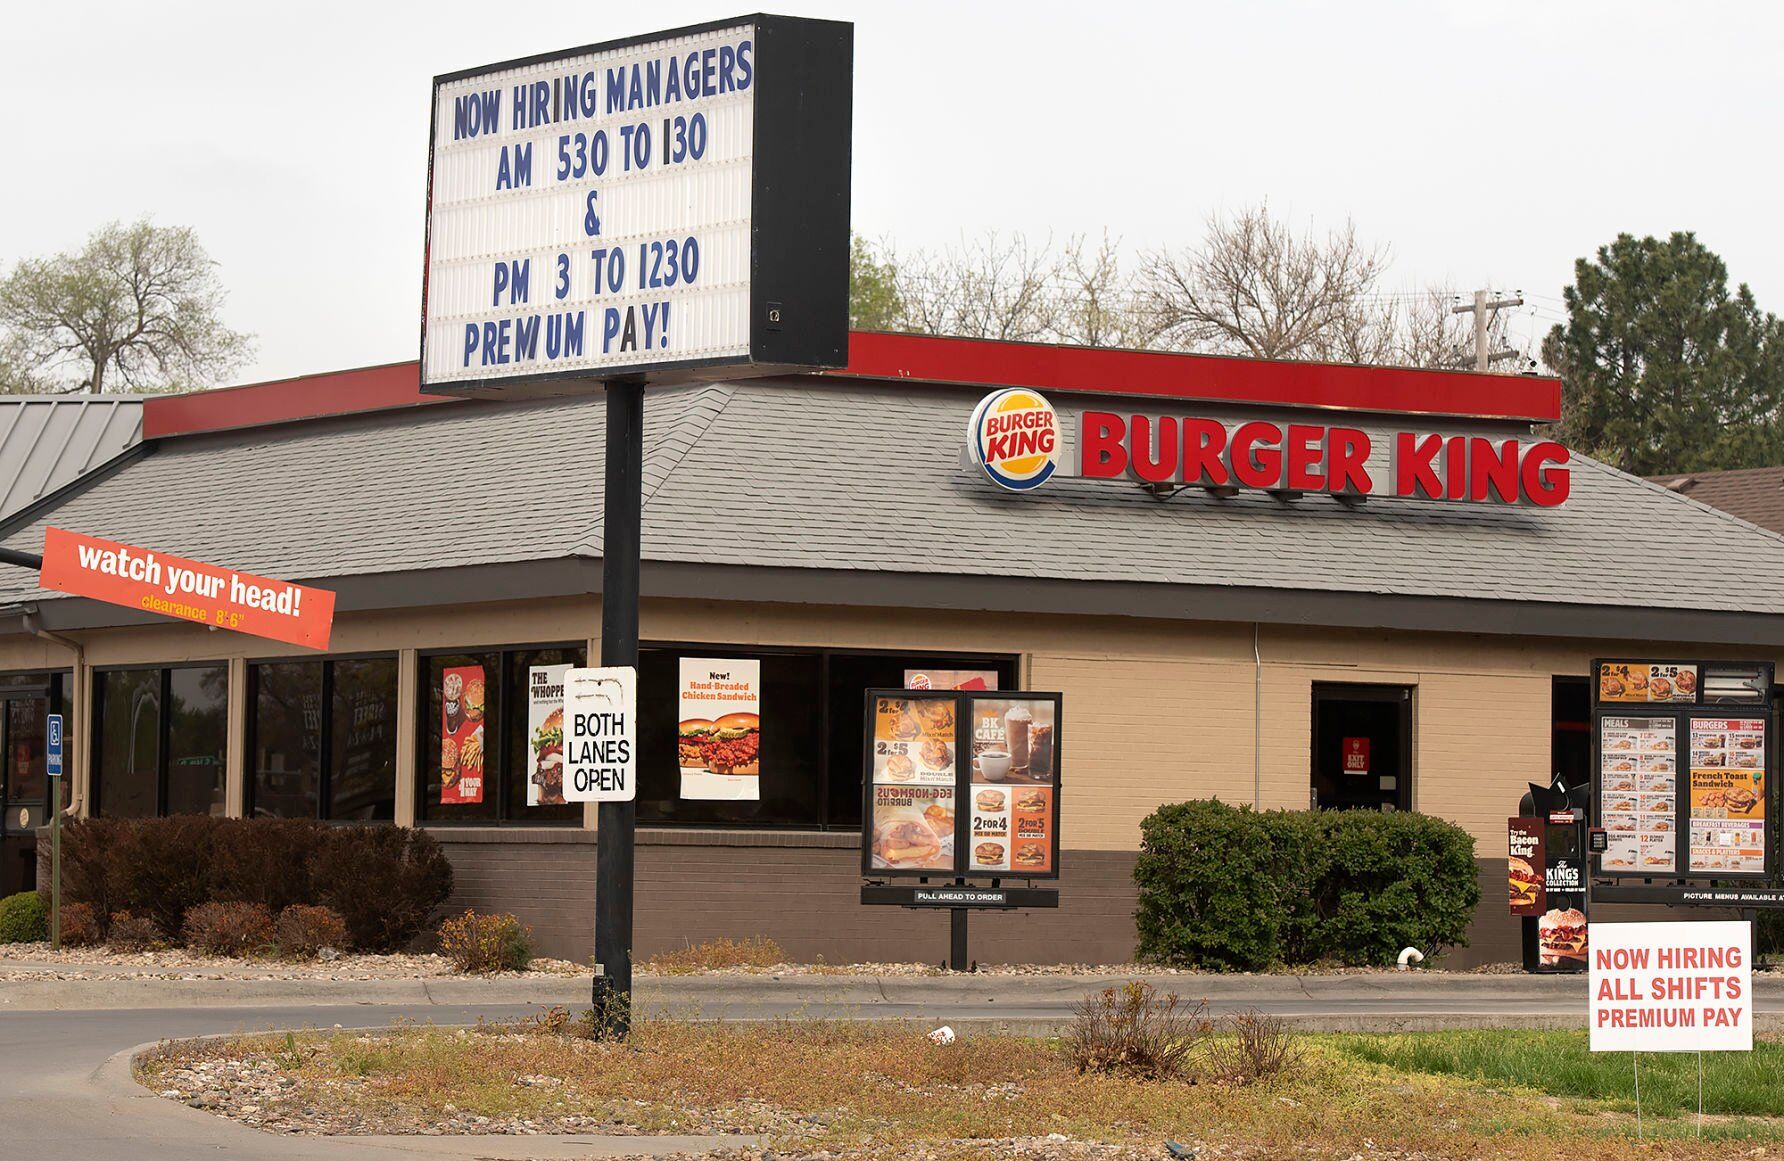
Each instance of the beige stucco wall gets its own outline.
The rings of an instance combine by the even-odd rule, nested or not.
[[[1261,806],[1299,808],[1308,803],[1312,685],[1329,681],[1400,684],[1414,687],[1414,803],[1418,809],[1455,820],[1475,834],[1482,857],[1502,856],[1504,822],[1527,782],[1549,778],[1551,677],[1583,674],[1596,654],[1777,658],[1773,653],[1673,645],[1263,626],[1255,631],[1253,625],[987,613],[649,600],[641,611],[643,640],[1019,654],[1028,686],[1066,694],[1062,755],[1066,783],[1062,836],[1068,848],[1133,850],[1139,821],[1159,803],[1214,794],[1234,803],[1254,800],[1254,770],[1261,778]],[[341,615],[334,630],[333,652],[401,652],[404,683],[414,681],[414,650],[586,639],[598,653],[599,600],[587,598]],[[290,656],[274,644],[181,624],[78,634],[90,666]],[[66,666],[68,653],[38,638],[0,637],[0,671]],[[414,767],[411,714],[398,717],[403,782]],[[87,773],[84,726],[75,733],[74,773],[84,790]],[[1261,685],[1262,753],[1252,743]],[[243,762],[232,753],[229,765],[238,778]]]

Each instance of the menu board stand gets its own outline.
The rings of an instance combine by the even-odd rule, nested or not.
[[[876,689],[865,695],[861,903],[950,911],[949,969],[969,971],[968,912],[1058,906],[1058,890],[1034,886],[1034,881],[1059,878],[1062,694],[1024,691],[961,691]],[[1005,886],[1005,879],[1026,881],[1024,886]]]
[[[1784,906],[1784,885],[1779,882],[1776,718],[1771,699],[1774,672],[1771,663],[1602,659],[1594,662],[1591,750],[1594,823],[1605,831],[1603,851],[1593,854],[1593,898],[1605,901],[1708,905],[1730,907]]]

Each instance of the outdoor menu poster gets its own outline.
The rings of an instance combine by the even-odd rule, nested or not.
[[[996,690],[998,686],[998,673],[994,670],[968,670],[906,669],[904,675],[904,688],[916,690]]]
[[[1636,702],[1640,703],[1673,702],[1694,703],[1697,698],[1699,674],[1697,665],[1686,665],[1638,662],[1602,662],[1599,667],[1598,696],[1600,702]]]
[[[1047,700],[976,697],[971,700],[971,810],[969,868],[973,872],[1050,873],[1055,866],[1054,797],[1057,793],[1054,702]]]
[[[1607,848],[1600,857],[1600,870],[1637,875],[1670,873],[1676,865],[1676,817],[1677,765],[1675,720],[1671,718],[1606,718],[1601,719],[1600,756],[1600,820],[1607,833]]]
[[[566,803],[563,791],[564,689],[565,675],[571,667],[568,663],[528,667],[528,712],[529,764],[526,801],[528,806],[561,805]]]
[[[955,747],[958,739],[953,698],[907,698],[877,697],[874,705],[871,780],[872,838],[869,867],[876,870],[932,870],[955,873]]]
[[[1692,718],[1689,730],[1690,843],[1687,863],[1692,873],[1763,874],[1765,870],[1765,820],[1766,808],[1764,720],[1760,719],[1728,719]]]
[[[678,763],[680,770],[680,797],[685,800],[760,800],[760,660],[683,657],[680,662],[678,708]]]
[[[441,765],[441,804],[482,803],[484,788],[484,720],[486,700],[486,675],[482,665],[447,667],[442,676]]]
[[[1540,916],[1547,910],[1546,897],[1544,842],[1547,827],[1546,820],[1535,817],[1513,817],[1508,820],[1508,881],[1510,914],[1521,916]]]

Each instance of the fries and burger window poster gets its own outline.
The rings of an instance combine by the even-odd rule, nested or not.
[[[1761,718],[1739,719],[1692,717],[1687,734],[1689,761],[1689,841],[1687,867],[1691,874],[1764,876],[1766,869],[1766,722]]]
[[[681,799],[688,800],[754,801],[760,799],[760,662],[756,660],[683,657],[680,661],[679,723],[677,741]]]
[[[563,790],[564,756],[564,677],[572,667],[569,663],[528,667],[528,712],[529,766],[526,795],[527,806],[564,805],[566,801]]]
[[[442,705],[440,765],[441,787],[440,802],[447,805],[483,802],[484,787],[486,675],[482,665],[447,667],[442,674]]]

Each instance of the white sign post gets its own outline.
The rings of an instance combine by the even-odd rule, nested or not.
[[[1751,924],[1741,921],[1709,922],[1592,923],[1589,977],[1590,1050],[1646,1052],[1747,1051],[1752,1050]]]
[[[629,667],[570,668],[564,676],[564,797],[569,801],[623,802],[636,800],[636,669]]]

